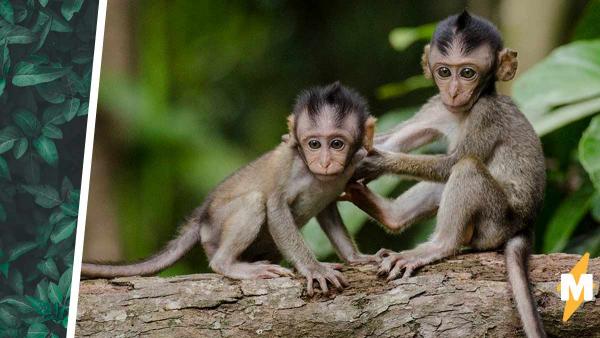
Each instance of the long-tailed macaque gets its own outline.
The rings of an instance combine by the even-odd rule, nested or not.
[[[233,174],[218,185],[181,229],[179,234],[158,254],[141,262],[125,265],[106,265],[83,263],[82,276],[113,278],[111,277],[154,274],[172,265],[200,241],[209,259],[211,270],[234,279],[253,279],[293,276],[292,271],[276,264],[284,256],[307,281],[307,294],[314,295],[313,281],[317,281],[322,292],[329,293],[328,282],[337,289],[343,289],[348,283],[339,270],[340,264],[322,263],[317,260],[304,241],[299,230],[311,217],[316,217],[341,259],[348,263],[363,263],[375,261],[377,257],[360,253],[343,224],[336,205],[336,200],[353,174],[356,165],[371,148],[375,121],[369,114],[366,102],[360,95],[336,82],[332,85],[305,90],[298,98],[292,114],[288,119],[289,134],[279,146]]]
[[[400,232],[421,219],[437,214],[436,228],[430,239],[413,249],[397,253],[383,249],[378,254],[381,260],[379,273],[390,280],[402,275],[407,278],[419,267],[456,254],[463,245],[479,250],[492,250],[504,246],[508,276],[525,332],[529,337],[544,337],[545,333],[529,285],[527,262],[531,246],[532,227],[542,202],[545,186],[545,162],[540,141],[530,124],[511,99],[496,92],[495,82],[512,80],[517,68],[517,53],[504,47],[500,34],[494,24],[466,12],[451,16],[438,24],[431,42],[425,47],[422,64],[425,75],[434,79],[440,93],[430,99],[415,116],[392,130],[375,138],[375,148],[356,170],[355,178],[372,179],[382,174],[390,173],[409,176],[422,180],[395,200],[389,200],[375,194],[361,183],[350,183],[346,197],[392,231]],[[447,153],[440,155],[422,155],[405,153],[444,136],[449,144]]]

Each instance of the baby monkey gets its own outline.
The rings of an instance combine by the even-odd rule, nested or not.
[[[529,288],[527,262],[531,246],[532,228],[542,202],[545,186],[545,166],[541,143],[529,122],[509,97],[497,94],[495,84],[496,80],[507,81],[514,77],[517,66],[516,51],[504,48],[500,34],[493,23],[465,12],[451,16],[439,23],[430,44],[425,47],[422,64],[425,75],[434,79],[440,93],[430,99],[415,116],[392,130],[375,138],[375,148],[356,170],[355,178],[370,180],[382,174],[390,173],[410,176],[422,180],[395,200],[389,200],[375,194],[361,183],[349,184],[346,197],[392,231],[400,232],[421,219],[437,214],[436,229],[429,240],[413,249],[398,253],[383,249],[377,255],[382,259],[379,272],[390,280],[402,275],[407,278],[415,269],[457,253],[463,244],[478,250],[492,250],[504,246],[508,277],[525,332],[530,337],[544,337],[545,333],[533,298]],[[440,155],[419,155],[405,153],[441,137],[446,137],[449,144],[447,153]]]
[[[341,259],[348,263],[363,263],[375,261],[375,257],[361,254],[344,226],[336,205],[336,200],[353,174],[356,164],[362,160],[372,145],[375,118],[370,117],[366,102],[360,95],[336,82],[328,86],[309,89],[301,93],[288,120],[289,134],[280,145],[227,178],[210,193],[203,205],[197,208],[187,223],[180,229],[180,233],[159,254],[140,262],[127,265],[106,265],[83,263],[82,276],[112,278],[111,277],[154,274],[174,264],[198,242],[202,243],[212,270],[223,275],[236,279],[255,279],[294,275],[290,270],[275,264],[284,256],[307,280],[307,294],[314,295],[313,281],[317,281],[322,292],[329,293],[328,282],[337,289],[342,289],[349,284],[339,270],[340,264],[319,263],[304,241],[298,229],[312,218],[316,217]]]

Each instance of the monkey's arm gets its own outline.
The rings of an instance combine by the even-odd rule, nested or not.
[[[313,296],[313,280],[317,280],[323,293],[328,293],[327,280],[338,289],[341,289],[348,284],[342,274],[334,269],[329,265],[318,262],[306,244],[299,231],[289,207],[284,196],[279,194],[271,197],[267,202],[267,209],[268,229],[274,241],[278,248],[284,256],[298,271],[301,274],[307,278],[307,293]]]
[[[316,217],[321,227],[326,234],[333,245],[339,257],[346,262],[350,264],[356,264],[373,262],[377,262],[377,257],[372,255],[365,255],[360,253],[345,226],[335,202],[334,202],[329,205],[320,213]]]
[[[432,142],[441,136],[439,132],[426,123],[424,123],[419,119],[412,119],[403,123],[390,132],[381,135],[377,135],[375,139],[375,147],[385,150],[399,152],[408,152],[424,145]]]

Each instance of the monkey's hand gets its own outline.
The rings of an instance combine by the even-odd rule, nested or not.
[[[322,294],[329,294],[328,282],[334,286],[337,290],[342,290],[350,284],[339,270],[343,265],[336,263],[324,263],[318,262],[317,264],[305,267],[298,270],[307,280],[307,294],[312,297],[314,294],[314,281],[317,281],[321,290]]]
[[[358,180],[362,179],[366,183],[375,179],[385,173],[385,168],[386,158],[387,152],[378,149],[374,149],[369,152],[366,158],[361,161],[357,167],[355,171],[353,176],[353,180]]]
[[[356,204],[363,201],[370,191],[368,187],[364,184],[360,182],[349,182],[346,186],[344,193],[338,198],[338,201],[347,201],[352,202]]]

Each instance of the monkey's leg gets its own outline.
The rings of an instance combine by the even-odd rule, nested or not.
[[[507,240],[501,230],[506,221],[507,212],[509,205],[505,194],[483,164],[478,160],[471,158],[466,158],[459,161],[453,168],[442,195],[438,212],[436,228],[430,240],[418,246],[414,249],[396,253],[384,249],[378,253],[382,259],[379,274],[388,275],[388,279],[394,279],[404,270],[404,277],[410,276],[415,269],[443,258],[451,256],[458,252],[462,245],[471,243],[473,236],[477,239],[482,236],[494,235],[488,244],[499,246]]]
[[[424,182],[419,182],[405,192],[394,200],[388,199],[372,192],[369,188],[362,184],[356,183],[352,183],[348,185],[347,191],[351,201],[377,221],[382,224],[389,230],[397,233],[401,232],[419,220],[434,215],[438,208],[444,187],[444,183]]]
[[[349,264],[355,264],[374,263],[379,261],[376,255],[367,255],[360,253],[357,247],[344,224],[336,204],[335,202],[327,206],[322,212],[317,215],[317,219],[321,227],[330,240],[340,258]]]
[[[294,276],[290,270],[274,264],[268,264],[263,262],[251,263],[238,261],[240,256],[256,239],[265,223],[266,217],[266,211],[265,202],[261,193],[251,193],[238,199],[230,204],[229,208],[232,212],[224,221],[221,237],[221,241],[218,248],[211,259],[209,264],[212,270],[228,277],[236,279],[251,279],[274,278],[282,276]]]

